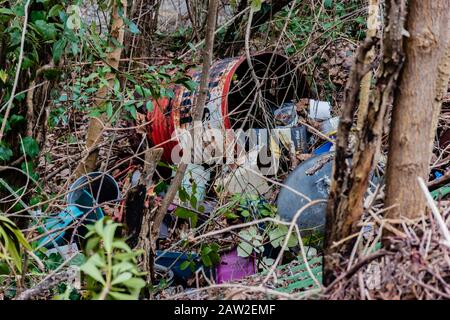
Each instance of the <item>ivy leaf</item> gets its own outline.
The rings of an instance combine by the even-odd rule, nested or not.
[[[39,146],[35,139],[34,139],[31,137],[26,137],[22,140],[23,144],[23,147],[26,155],[30,156],[32,158],[36,157],[39,153]]]
[[[284,237],[285,232],[284,234],[280,229],[281,228],[277,228],[275,229],[270,231],[269,234],[269,239],[271,243],[271,245],[275,248],[279,247]]]
[[[197,223],[198,219],[197,214],[194,212],[190,210],[184,208],[178,207],[175,211],[175,215],[181,218],[188,219],[190,219],[191,222],[193,227],[195,227]]]
[[[246,242],[242,242],[238,245],[237,250],[238,256],[242,257],[246,257],[250,256],[253,250],[253,246],[250,244]]]

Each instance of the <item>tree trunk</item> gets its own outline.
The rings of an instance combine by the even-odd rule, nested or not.
[[[383,61],[380,66],[375,89],[370,99],[368,107],[360,111],[358,121],[360,125],[355,147],[351,148],[349,144],[349,138],[361,83],[370,69],[366,62],[375,42],[374,35],[369,33],[364,43],[359,49],[345,90],[345,104],[339,125],[336,146],[336,155],[333,178],[327,210],[324,267],[324,284],[328,285],[332,282],[340,260],[340,255],[347,256],[351,251],[354,241],[350,240],[351,235],[356,234],[359,229],[358,223],[364,210],[363,203],[371,172],[376,162],[376,155],[379,151],[383,132],[383,125],[387,107],[392,103],[396,81],[402,67],[403,55],[403,40],[404,35],[403,22],[406,12],[405,0],[391,0],[386,3],[386,25],[383,38]],[[334,244],[344,239],[348,239],[340,245]]]
[[[103,86],[98,90],[95,101],[96,106],[101,106],[106,100],[109,89],[113,87],[115,76],[115,70],[118,70],[122,50],[122,46],[124,38],[124,24],[122,16],[126,17],[127,0],[121,0],[120,3],[122,8],[119,7],[118,2],[113,1],[112,14],[111,37],[115,39],[119,45],[117,47],[112,41],[110,46],[114,49],[108,54],[106,61],[106,65],[111,67],[113,71],[105,76],[109,86]],[[102,140],[103,129],[104,123],[108,121],[105,113],[99,118],[91,118],[89,123],[86,141],[86,147],[88,154],[84,160],[80,162],[75,172],[75,177],[77,178],[86,173],[92,172],[96,168],[96,164],[99,152],[99,148],[95,148]],[[119,10],[123,10],[121,17],[119,13]]]
[[[448,52],[450,23],[450,0],[435,0],[431,1],[415,0],[410,0],[407,27],[410,36],[407,40],[405,49],[406,55],[405,65],[401,75],[400,86],[396,93],[393,109],[389,143],[389,152],[386,178],[387,182],[385,207],[397,205],[394,209],[388,211],[387,217],[392,218],[407,217],[412,219],[420,217],[424,211],[426,204],[425,198],[421,194],[417,177],[421,177],[427,182],[429,171],[429,164],[431,159],[433,143],[444,90],[446,90],[449,78],[449,63]]]

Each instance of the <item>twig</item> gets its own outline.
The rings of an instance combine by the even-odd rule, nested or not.
[[[445,239],[445,243],[444,244],[450,248],[450,234],[449,230],[436,205],[424,181],[421,177],[417,177],[418,182],[423,193],[427,201],[427,203],[431,210],[438,224],[440,230]]]
[[[24,25],[22,31],[20,47],[18,62],[17,64],[15,77],[9,100],[7,106],[0,131],[0,142],[2,141],[6,125],[15,95],[15,92],[17,88],[23,57],[24,49],[24,45],[27,27],[28,17],[28,8],[31,0],[27,0],[24,7]]]

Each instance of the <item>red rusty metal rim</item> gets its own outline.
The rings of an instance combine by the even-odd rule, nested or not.
[[[153,145],[161,146],[164,150],[163,155],[164,160],[171,162],[171,155],[172,149],[179,143],[178,139],[171,140],[172,134],[175,130],[175,119],[179,120],[178,110],[173,109],[175,103],[181,103],[183,97],[180,97],[185,90],[180,86],[174,86],[174,98],[170,99],[165,97],[157,100],[153,100],[154,106],[153,111],[147,113],[147,118],[149,122],[149,129],[148,136]],[[223,119],[223,124],[225,129],[231,129],[231,122],[229,116],[228,101],[228,97],[231,86],[232,78],[235,73],[240,66],[247,61],[246,55],[239,57],[231,58],[227,65],[234,63],[225,77],[221,94],[221,105],[219,109]],[[275,56],[284,60],[283,65],[285,63],[292,64],[286,56],[278,53],[267,51],[263,51],[252,55],[252,58],[270,54]],[[216,60],[212,67],[217,63],[224,60]]]

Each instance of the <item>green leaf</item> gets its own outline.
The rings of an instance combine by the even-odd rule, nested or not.
[[[209,246],[204,246],[201,251],[202,256],[203,255],[207,255],[213,251],[211,247]]]
[[[143,279],[135,277],[132,278],[123,282],[123,285],[128,286],[126,287],[132,288],[136,290],[140,290],[141,288],[145,287],[146,283]]]
[[[112,292],[112,291],[108,293],[110,296],[117,300],[137,300],[138,297],[135,295],[126,294],[117,292]]]
[[[150,100],[146,102],[146,108],[148,112],[152,112],[154,108],[153,102]]]
[[[13,155],[13,154],[12,150],[4,145],[0,144],[0,160],[3,161],[9,161]]]
[[[115,285],[126,281],[132,278],[132,273],[128,272],[123,272],[125,273],[122,273],[111,282],[112,285]]]
[[[191,196],[190,201],[190,203],[193,209],[194,207],[194,210],[197,206],[197,200],[195,196]]]
[[[253,251],[253,246],[250,244],[246,242],[242,242],[238,245],[237,250],[238,256],[242,257],[246,257],[250,256]]]
[[[46,40],[55,39],[57,35],[57,31],[54,23],[47,23],[46,21],[42,20],[37,20],[35,23],[36,28],[41,35],[43,36],[44,40]]]
[[[190,197],[186,190],[182,187],[181,187],[178,192],[178,195],[180,199],[182,202],[186,202]]]
[[[124,109],[128,111],[134,119],[137,119],[137,111],[135,106],[134,105],[130,105],[128,106],[124,106]]]
[[[71,260],[69,263],[70,266],[81,266],[86,262],[86,258],[84,254],[80,253],[79,253],[72,259]]]
[[[251,9],[255,12],[257,12],[261,10],[262,2],[262,0],[252,0],[251,5]]]
[[[53,43],[52,52],[52,56],[54,61],[57,62],[59,61],[61,57],[65,50],[67,43],[67,39],[65,38],[63,38]]]
[[[333,0],[324,0],[324,7],[327,9],[332,9],[333,5]]]
[[[207,255],[202,255],[201,258],[202,261],[205,266],[208,267],[212,266],[212,262],[209,256]]]
[[[242,212],[241,210],[241,215],[244,217],[249,217],[250,216],[250,212],[247,210],[243,210]]]
[[[279,247],[281,245],[281,241],[283,241],[285,233],[284,233],[278,228],[271,230],[268,235],[269,235],[269,239],[271,243],[271,245],[275,248]]]
[[[188,219],[190,219],[191,222],[193,227],[195,227],[197,223],[198,219],[197,214],[194,212],[190,210],[180,207],[179,207],[174,211],[175,215],[181,218]]]
[[[210,257],[213,264],[214,265],[216,265],[220,263],[220,257],[218,253],[217,252],[213,252],[208,256]]]
[[[0,8],[0,14],[5,15],[14,15],[14,13],[11,9],[5,8]]]
[[[188,268],[190,265],[190,261],[186,261],[182,262],[180,266],[180,270],[184,270]]]
[[[113,109],[111,101],[108,101],[106,104],[106,114],[108,118],[111,118],[113,114]]]
[[[86,274],[90,276],[90,277],[104,285],[106,284],[100,271],[94,264],[92,261],[92,256],[87,262],[80,267],[80,270],[84,272]]]
[[[6,81],[8,77],[8,75],[6,71],[2,69],[0,69],[0,80],[4,83],[6,83]]]
[[[63,8],[61,4],[57,4],[55,5],[50,9],[48,13],[48,17],[58,16],[61,10],[62,12],[63,10]]]
[[[104,243],[105,250],[109,253],[112,253],[112,246],[114,239],[115,232],[118,226],[118,224],[116,223],[110,223],[106,225],[103,231],[104,231],[103,239]]]
[[[39,153],[39,146],[35,139],[34,139],[31,137],[25,137],[22,141],[23,143],[23,147],[26,155],[27,155],[33,158],[37,156]]]
[[[135,92],[141,96],[141,97],[145,97],[145,95],[142,87],[138,85],[136,85],[135,88]]]

